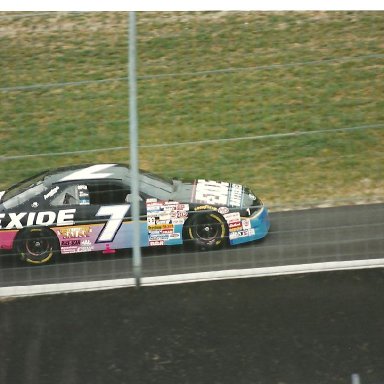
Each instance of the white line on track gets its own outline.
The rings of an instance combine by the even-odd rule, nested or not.
[[[229,279],[274,276],[307,273],[332,271],[373,268],[380,268],[384,267],[384,259],[369,259],[367,260],[339,261],[304,264],[289,265],[259,268],[241,269],[214,271],[181,274],[149,277],[143,277],[141,280],[141,286],[149,286],[164,285],[188,283]],[[20,286],[0,287],[0,298],[19,297],[52,294],[95,291],[120,288],[135,287],[135,278],[128,278],[126,279],[120,279],[80,282],[62,283]]]

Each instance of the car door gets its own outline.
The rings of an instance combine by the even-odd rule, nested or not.
[[[83,182],[71,182],[64,185],[60,185],[61,192],[50,203],[54,205],[67,206],[75,209],[75,222],[73,226],[63,231],[58,231],[61,238],[61,247],[62,253],[73,253],[76,247],[76,252],[93,251],[103,251],[107,253],[111,252],[115,249],[124,248],[129,248],[131,245],[131,225],[131,204],[129,200],[130,192],[130,188],[120,180],[87,180]],[[143,214],[145,207],[142,207]]]
[[[131,208],[132,202],[131,188],[128,184],[124,183],[120,180],[97,180],[95,183],[89,182],[87,184],[90,198],[90,202],[89,206],[95,210],[90,214],[99,219],[104,220],[105,224],[95,241],[95,247],[103,250],[107,252],[111,249],[131,248],[133,245],[133,231],[132,212]],[[146,205],[144,200],[139,194],[140,204],[140,214],[141,218],[140,225],[140,240],[141,246],[148,246],[148,236],[146,222]]]

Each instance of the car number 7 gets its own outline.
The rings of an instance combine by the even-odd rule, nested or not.
[[[100,208],[96,214],[96,216],[110,216],[99,236],[95,243],[106,242],[111,242],[114,238],[121,225],[123,220],[130,208],[130,204],[123,204],[125,205],[102,206]]]

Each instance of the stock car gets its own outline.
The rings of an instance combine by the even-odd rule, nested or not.
[[[54,255],[99,251],[105,254],[113,253],[117,250],[131,248],[133,244],[133,224],[130,210],[132,201],[130,167],[123,164],[88,164],[58,168],[40,173],[19,183],[0,193],[0,249],[19,256],[22,260],[34,264],[41,264],[52,260]],[[196,248],[209,249],[218,248],[226,244],[235,245],[260,239],[266,236],[270,226],[267,208],[249,188],[238,184],[201,179],[185,182],[175,179],[168,179],[140,170],[139,174],[140,240],[142,247],[163,246],[182,244],[193,244]]]

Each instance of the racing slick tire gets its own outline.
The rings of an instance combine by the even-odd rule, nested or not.
[[[21,260],[33,264],[43,264],[51,261],[55,254],[59,253],[59,244],[56,235],[49,229],[45,227],[39,228],[29,228],[22,231],[16,240],[15,252],[19,255]]]
[[[187,245],[191,245],[196,248],[204,250],[221,248],[228,243],[228,228],[225,220],[218,212],[207,212],[203,213],[196,213],[187,221],[184,231],[184,239]]]

